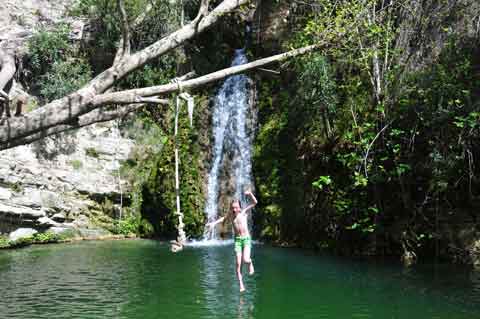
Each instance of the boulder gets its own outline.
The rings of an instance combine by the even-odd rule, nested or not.
[[[30,228],[20,228],[14,231],[9,234],[9,240],[11,241],[15,241],[19,239],[24,238],[30,237],[39,232],[34,229]]]

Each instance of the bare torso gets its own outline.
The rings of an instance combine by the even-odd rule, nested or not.
[[[248,214],[244,211],[242,211],[236,215],[233,219],[233,223],[235,234],[235,236],[250,236],[248,228],[248,224],[247,220]]]

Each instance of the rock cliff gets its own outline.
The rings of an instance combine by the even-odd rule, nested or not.
[[[114,124],[99,124],[27,145],[0,152],[0,234],[10,234],[11,240],[37,232],[43,232],[49,230],[55,233],[69,232],[75,236],[93,237],[109,233],[104,229],[112,226],[113,219],[121,217],[121,205],[124,200],[124,193],[128,191],[128,185],[119,176],[120,161],[127,158],[133,146],[133,140],[122,138],[120,132]],[[80,40],[84,25],[82,21],[67,17],[66,12],[75,1],[33,0],[20,1],[14,0],[3,0],[0,9],[0,47],[18,58],[27,53],[26,41],[40,28],[47,28],[61,22],[69,24],[73,30],[70,38]],[[26,94],[17,82],[14,87]]]

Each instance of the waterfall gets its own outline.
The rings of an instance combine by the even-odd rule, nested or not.
[[[235,198],[242,200],[244,191],[252,186],[251,162],[252,136],[251,132],[252,128],[247,126],[252,125],[248,119],[252,117],[248,113],[251,109],[248,86],[249,78],[245,75],[234,75],[226,79],[215,97],[212,121],[214,143],[213,148],[213,162],[208,176],[207,197],[207,201],[205,209],[205,213],[209,222],[216,220],[218,217],[218,206],[220,187],[220,174],[226,153],[232,159],[230,168],[235,181],[234,190],[234,194]],[[243,48],[235,51],[232,66],[240,65],[248,62]],[[205,234],[205,239],[219,239],[214,227],[209,233]]]

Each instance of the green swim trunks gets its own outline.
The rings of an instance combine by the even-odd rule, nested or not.
[[[251,247],[251,237],[249,236],[236,236],[234,241],[235,245],[235,252],[240,253],[242,252],[244,247]]]

